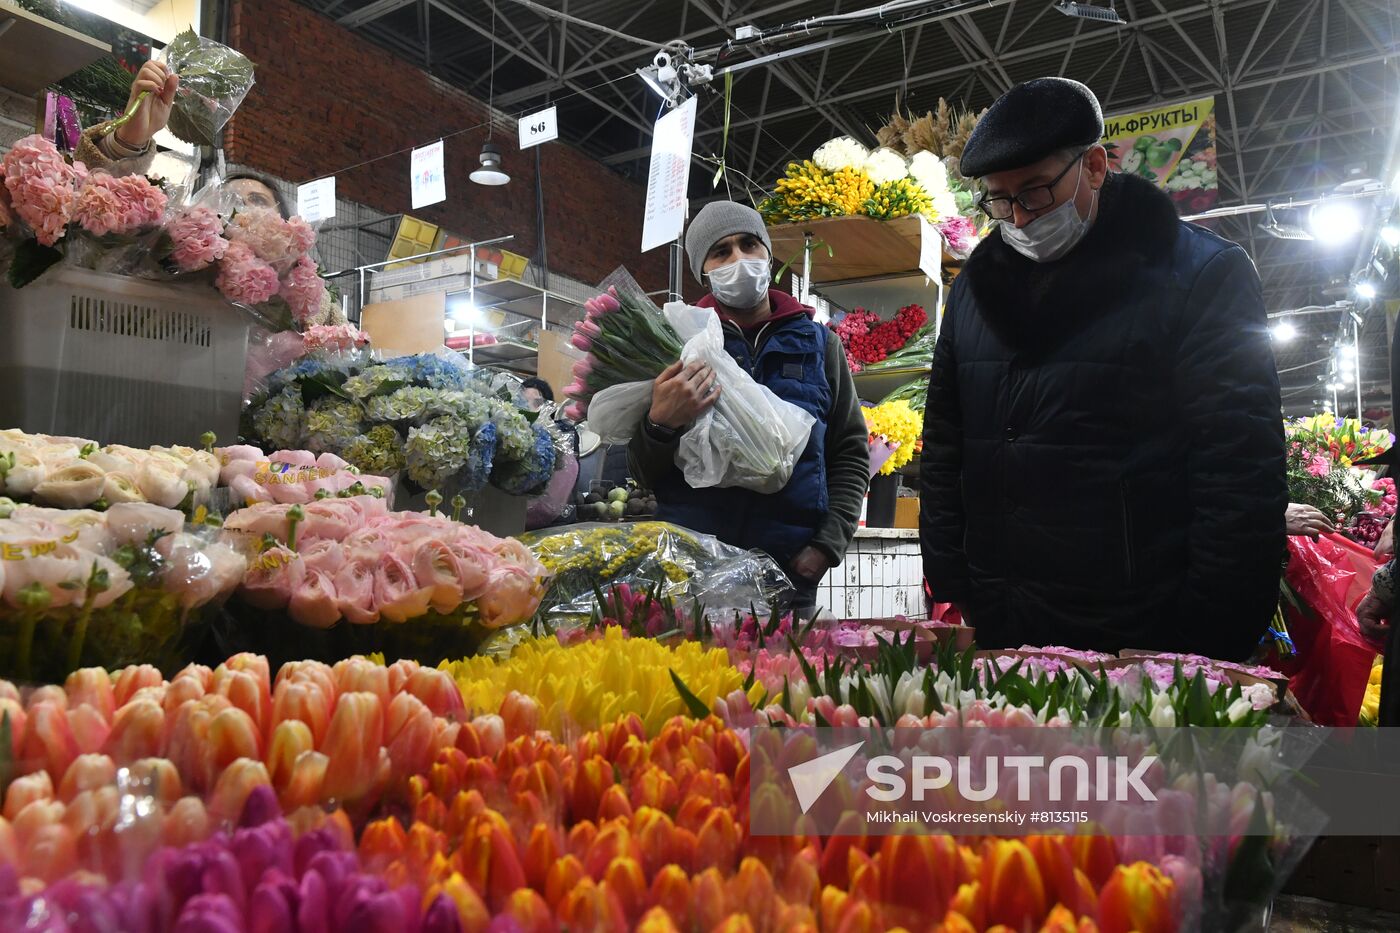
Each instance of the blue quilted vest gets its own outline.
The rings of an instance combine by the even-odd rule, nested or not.
[[[756,352],[737,326],[727,322],[724,327],[726,351],[760,383],[772,390],[777,396],[802,408],[816,419],[811,436],[786,486],[776,494],[762,494],[740,488],[691,489],[679,469],[671,471],[657,487],[658,518],[713,536],[738,548],[763,550],[785,567],[807,543],[825,519],[829,506],[825,457],[827,424],[833,395],[825,373],[827,338],[826,329],[804,315],[779,320],[757,335]]]

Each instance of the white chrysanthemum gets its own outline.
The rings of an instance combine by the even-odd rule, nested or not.
[[[956,216],[960,213],[956,198],[951,191],[945,189],[932,195],[932,208],[938,217],[945,218]]]
[[[930,196],[936,197],[941,193],[949,190],[947,170],[944,162],[928,150],[917,152],[910,161],[908,171],[910,176],[921,185]]]
[[[886,184],[901,180],[908,176],[908,165],[904,158],[889,148],[883,148],[870,153],[864,162],[863,166],[867,174],[876,185]]]
[[[851,137],[839,137],[829,141],[821,146],[814,155],[813,160],[823,170],[833,172],[846,168],[860,168],[869,156],[869,150]]]

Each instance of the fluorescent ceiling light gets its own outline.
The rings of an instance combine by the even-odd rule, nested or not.
[[[1297,337],[1297,330],[1294,325],[1286,321],[1282,321],[1272,327],[1272,335],[1275,340],[1281,343],[1286,343],[1291,341]]]

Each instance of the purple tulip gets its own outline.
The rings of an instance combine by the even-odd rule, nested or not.
[[[297,933],[296,912],[297,888],[290,878],[274,873],[265,878],[254,891],[249,903],[248,924],[250,933]]]
[[[242,912],[232,899],[222,894],[201,894],[189,900],[182,911],[179,920],[174,928],[174,933],[243,933]]]
[[[297,910],[297,927],[303,933],[328,933],[331,929],[329,918],[329,908],[330,900],[324,878],[318,872],[307,872],[301,880]]]
[[[241,875],[245,882],[254,882],[264,877],[265,872],[271,869],[278,869],[285,873],[290,873],[292,869],[293,840],[290,827],[283,819],[271,822],[266,822],[254,828],[237,830],[231,837],[230,846],[241,870]]]
[[[453,901],[445,893],[440,893],[429,906],[424,916],[422,927],[422,933],[462,933],[462,927],[459,913]]]
[[[240,827],[255,827],[279,819],[282,815],[280,805],[275,792],[270,785],[259,785],[249,794],[239,823]]]

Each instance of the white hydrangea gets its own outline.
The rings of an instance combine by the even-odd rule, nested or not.
[[[908,176],[908,165],[902,156],[888,148],[881,148],[869,154],[864,163],[864,168],[867,174],[876,185],[880,185],[902,180]]]
[[[931,196],[936,197],[941,193],[949,191],[949,185],[946,167],[942,160],[928,150],[917,152],[910,161],[908,170],[909,174]]]
[[[863,166],[870,152],[857,141],[849,137],[839,137],[826,142],[816,152],[812,160],[823,170],[833,172],[846,168],[858,168]]]

